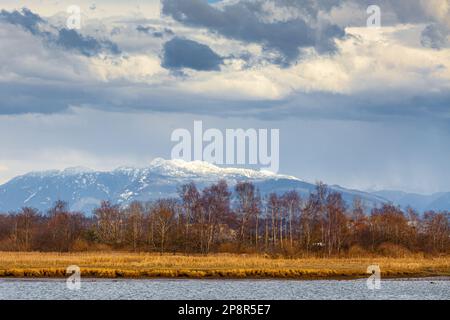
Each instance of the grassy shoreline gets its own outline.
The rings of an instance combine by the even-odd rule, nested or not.
[[[344,279],[367,278],[366,270],[369,265],[379,265],[381,269],[381,276],[385,278],[411,278],[443,276],[450,277],[450,256],[427,258],[416,256],[401,258],[373,257],[347,258],[306,258],[290,259],[280,258],[274,259],[257,255],[217,254],[207,256],[181,255],[162,255],[147,253],[107,252],[60,253],[18,252],[0,252],[0,278],[66,278],[66,268],[70,265],[76,265],[80,267],[82,277],[91,278],[150,278],[235,279]]]

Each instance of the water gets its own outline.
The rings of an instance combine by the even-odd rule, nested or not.
[[[131,280],[127,279],[119,280],[106,280],[82,279],[80,290],[76,291],[68,290],[65,280],[31,279],[0,279],[0,299],[143,299],[195,299],[208,300],[223,299],[227,300],[244,299],[266,300],[281,299],[294,300],[309,299],[342,299],[346,300],[373,299],[412,299],[416,300],[433,299],[450,299],[450,279],[435,279],[382,280],[380,290],[368,290],[365,279],[355,280],[319,280],[307,281],[285,280],[177,280],[160,279],[156,280],[147,279]]]

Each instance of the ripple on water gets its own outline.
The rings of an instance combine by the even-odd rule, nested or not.
[[[278,299],[282,300],[321,299],[340,299],[344,300],[367,299],[412,299],[416,300],[433,299],[450,299],[450,282],[448,278],[435,278],[431,279],[397,279],[382,280],[380,290],[368,290],[365,279],[353,280],[317,280],[307,281],[285,280],[194,280],[172,279],[122,279],[118,280],[98,279],[82,279],[81,289],[74,291],[67,289],[65,280],[57,279],[0,279],[0,299],[154,299],[162,300],[169,299],[199,299],[203,300],[214,299],[236,300],[240,299],[269,300]]]

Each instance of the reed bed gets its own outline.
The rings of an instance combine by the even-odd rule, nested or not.
[[[337,278],[354,278],[367,277],[366,269],[370,265],[380,265],[382,277],[407,277],[450,276],[450,256],[428,258],[421,256],[414,256],[402,258],[374,257],[350,258],[300,258],[296,259],[274,258],[258,255],[218,254],[205,256],[195,255],[183,255],[117,252],[52,253],[28,252],[0,252],[0,277],[66,277],[66,268],[70,265],[80,266],[82,277],[107,278],[253,278],[281,278],[304,279]]]

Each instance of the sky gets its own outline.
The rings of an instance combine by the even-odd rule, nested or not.
[[[0,184],[25,172],[80,166],[107,171],[120,166],[144,166],[157,157],[169,158],[173,144],[171,134],[177,127],[192,130],[194,121],[201,120],[205,128],[263,128],[280,130],[280,173],[293,175],[310,182],[318,181],[363,190],[387,189],[423,193],[450,191],[450,0],[227,0],[217,1],[195,0],[86,0],[22,1],[2,0],[0,9]],[[71,4],[81,8],[81,29],[67,29],[68,9]],[[380,7],[380,28],[368,27],[368,6],[374,4]]]

